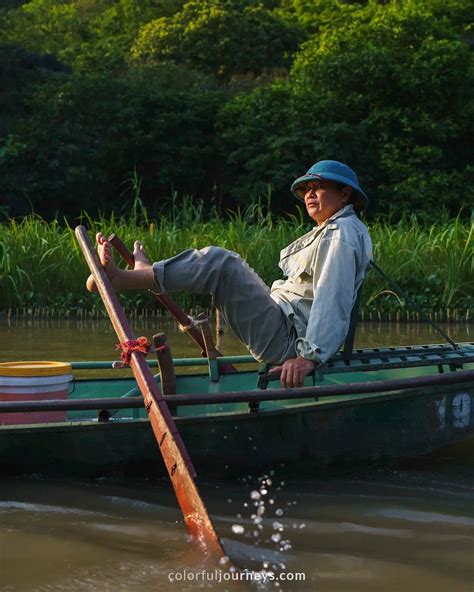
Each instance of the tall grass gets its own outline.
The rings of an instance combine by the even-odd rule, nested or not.
[[[374,255],[380,266],[423,307],[427,310],[454,309],[473,310],[474,303],[474,217],[470,222],[462,222],[459,217],[427,225],[421,223],[415,215],[401,219],[393,225],[380,221],[371,225],[369,229],[374,243]],[[372,271],[367,277],[365,284],[365,297],[366,307],[387,310],[393,309],[394,297],[386,288],[385,281]]]
[[[106,235],[115,231],[131,249],[135,239],[142,240],[149,258],[154,261],[170,257],[185,249],[217,245],[240,253],[268,284],[282,275],[278,266],[279,250],[312,228],[304,215],[282,218],[272,216],[266,204],[256,201],[245,209],[229,212],[223,220],[215,211],[205,212],[202,204],[186,199],[172,202],[167,215],[151,219],[137,196],[130,215],[103,217],[93,220],[84,213],[82,220],[93,237],[99,229]],[[381,267],[421,305],[429,311],[452,309],[467,311],[474,309],[474,262],[473,255],[474,223],[463,222],[458,218],[425,225],[413,216],[392,223],[382,220],[372,223],[369,229],[373,240],[375,258]],[[0,310],[59,308],[73,312],[80,309],[93,309],[100,306],[98,298],[87,293],[84,286],[88,272],[70,226],[57,220],[49,223],[33,214],[19,221],[10,220],[0,225]],[[405,305],[372,270],[365,281],[362,310],[368,313],[394,311]],[[126,306],[151,307],[155,305],[148,293],[126,293],[120,297]],[[184,293],[176,295],[176,300],[186,308],[207,302],[203,298]]]

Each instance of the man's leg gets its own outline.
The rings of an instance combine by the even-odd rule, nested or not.
[[[276,363],[295,356],[294,344],[296,333],[291,324],[278,305],[270,296],[270,290],[261,279],[238,254],[222,248],[210,246],[200,250],[187,250],[172,258],[152,264],[156,281],[160,293],[184,290],[196,293],[209,294],[213,296],[215,306],[220,310],[226,321],[241,341],[245,344],[256,359]]]

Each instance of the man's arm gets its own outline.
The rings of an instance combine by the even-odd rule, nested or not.
[[[356,249],[353,245],[339,238],[333,238],[321,241],[317,252],[313,269],[314,297],[310,313],[305,337],[296,339],[295,347],[298,355],[307,359],[323,364],[336,353],[346,337],[350,321],[351,312],[356,296],[355,284],[357,267]]]
[[[281,371],[280,381],[283,387],[289,388],[303,386],[305,377],[317,366],[324,363],[336,353],[344,340],[348,330],[355,292],[356,262],[356,251],[352,245],[338,238],[322,239],[318,247],[313,265],[314,297],[310,313],[305,337],[296,339],[297,357],[288,360],[282,365],[272,370],[274,372]]]

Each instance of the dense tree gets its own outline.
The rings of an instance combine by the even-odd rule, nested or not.
[[[302,29],[285,21],[259,5],[255,6],[251,3],[210,0],[191,1],[184,5],[183,9],[172,17],[163,17],[150,22],[144,26],[131,50],[132,59],[152,63],[169,60],[185,64],[216,75],[225,80],[234,75],[260,74],[266,70],[290,66],[292,55],[296,50],[303,35]]]
[[[472,154],[474,131],[473,0],[261,0],[75,0],[9,0],[0,10],[0,206],[17,215],[33,207],[40,214],[51,215],[58,210],[74,215],[85,207],[92,212],[119,207],[127,179],[136,171],[145,201],[156,201],[175,190],[207,199],[217,194],[228,204],[234,199],[243,202],[272,188],[275,205],[288,206],[288,184],[318,158],[336,158],[353,164],[371,195],[372,212],[415,210],[430,213],[444,206],[454,213],[463,205],[467,213],[474,203]]]
[[[94,74],[47,81],[28,99],[29,117],[18,123],[9,137],[16,139],[14,149],[9,148],[3,156],[2,171],[4,185],[8,193],[17,193],[32,204],[34,210],[52,216],[56,211],[73,216],[83,209],[108,211],[121,208],[127,197],[127,181],[135,170],[142,179],[142,189],[145,200],[151,193],[154,200],[169,199],[174,189],[182,194],[209,192],[213,184],[215,155],[213,136],[213,122],[222,93],[207,79],[170,65],[136,70],[120,77],[112,78],[103,74]]]
[[[184,0],[31,0],[10,14],[8,26],[2,33],[3,40],[12,42],[34,52],[55,54],[61,61],[79,70],[108,70],[123,66],[132,44],[141,26],[152,19],[166,15],[171,15],[180,8]]]
[[[271,103],[276,87],[261,89],[244,98],[238,97],[223,108],[222,137],[229,155],[227,164],[235,171],[241,168],[248,172],[244,177],[237,176],[237,191],[240,196],[251,190],[253,184],[248,179],[257,178],[260,183],[272,183],[278,194],[285,190],[279,172],[293,166],[295,159],[290,150],[280,156],[273,150],[273,160],[267,151],[285,141],[287,147],[294,146],[302,167],[321,157],[339,158],[352,163],[371,192],[374,210],[423,208],[428,211],[441,205],[456,211],[461,204],[474,205],[474,193],[465,180],[473,175],[470,157],[473,148],[474,74],[472,53],[451,27],[420,10],[399,12],[387,8],[376,13],[370,21],[330,29],[303,44],[293,67],[291,83],[287,84],[288,100]],[[264,150],[267,155],[267,167],[259,167]],[[266,122],[273,119],[281,123],[270,130]],[[242,159],[243,141],[247,147]],[[295,105],[289,113],[288,104]]]

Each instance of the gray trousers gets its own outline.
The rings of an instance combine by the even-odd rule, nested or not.
[[[211,246],[200,250],[187,250],[174,257],[153,264],[154,273],[159,292],[163,294],[180,290],[201,294],[211,294],[215,305],[238,338],[258,361],[277,363],[296,356],[294,344],[297,337],[294,327],[277,303],[270,295],[270,289],[248,264],[237,253],[218,247]]]

